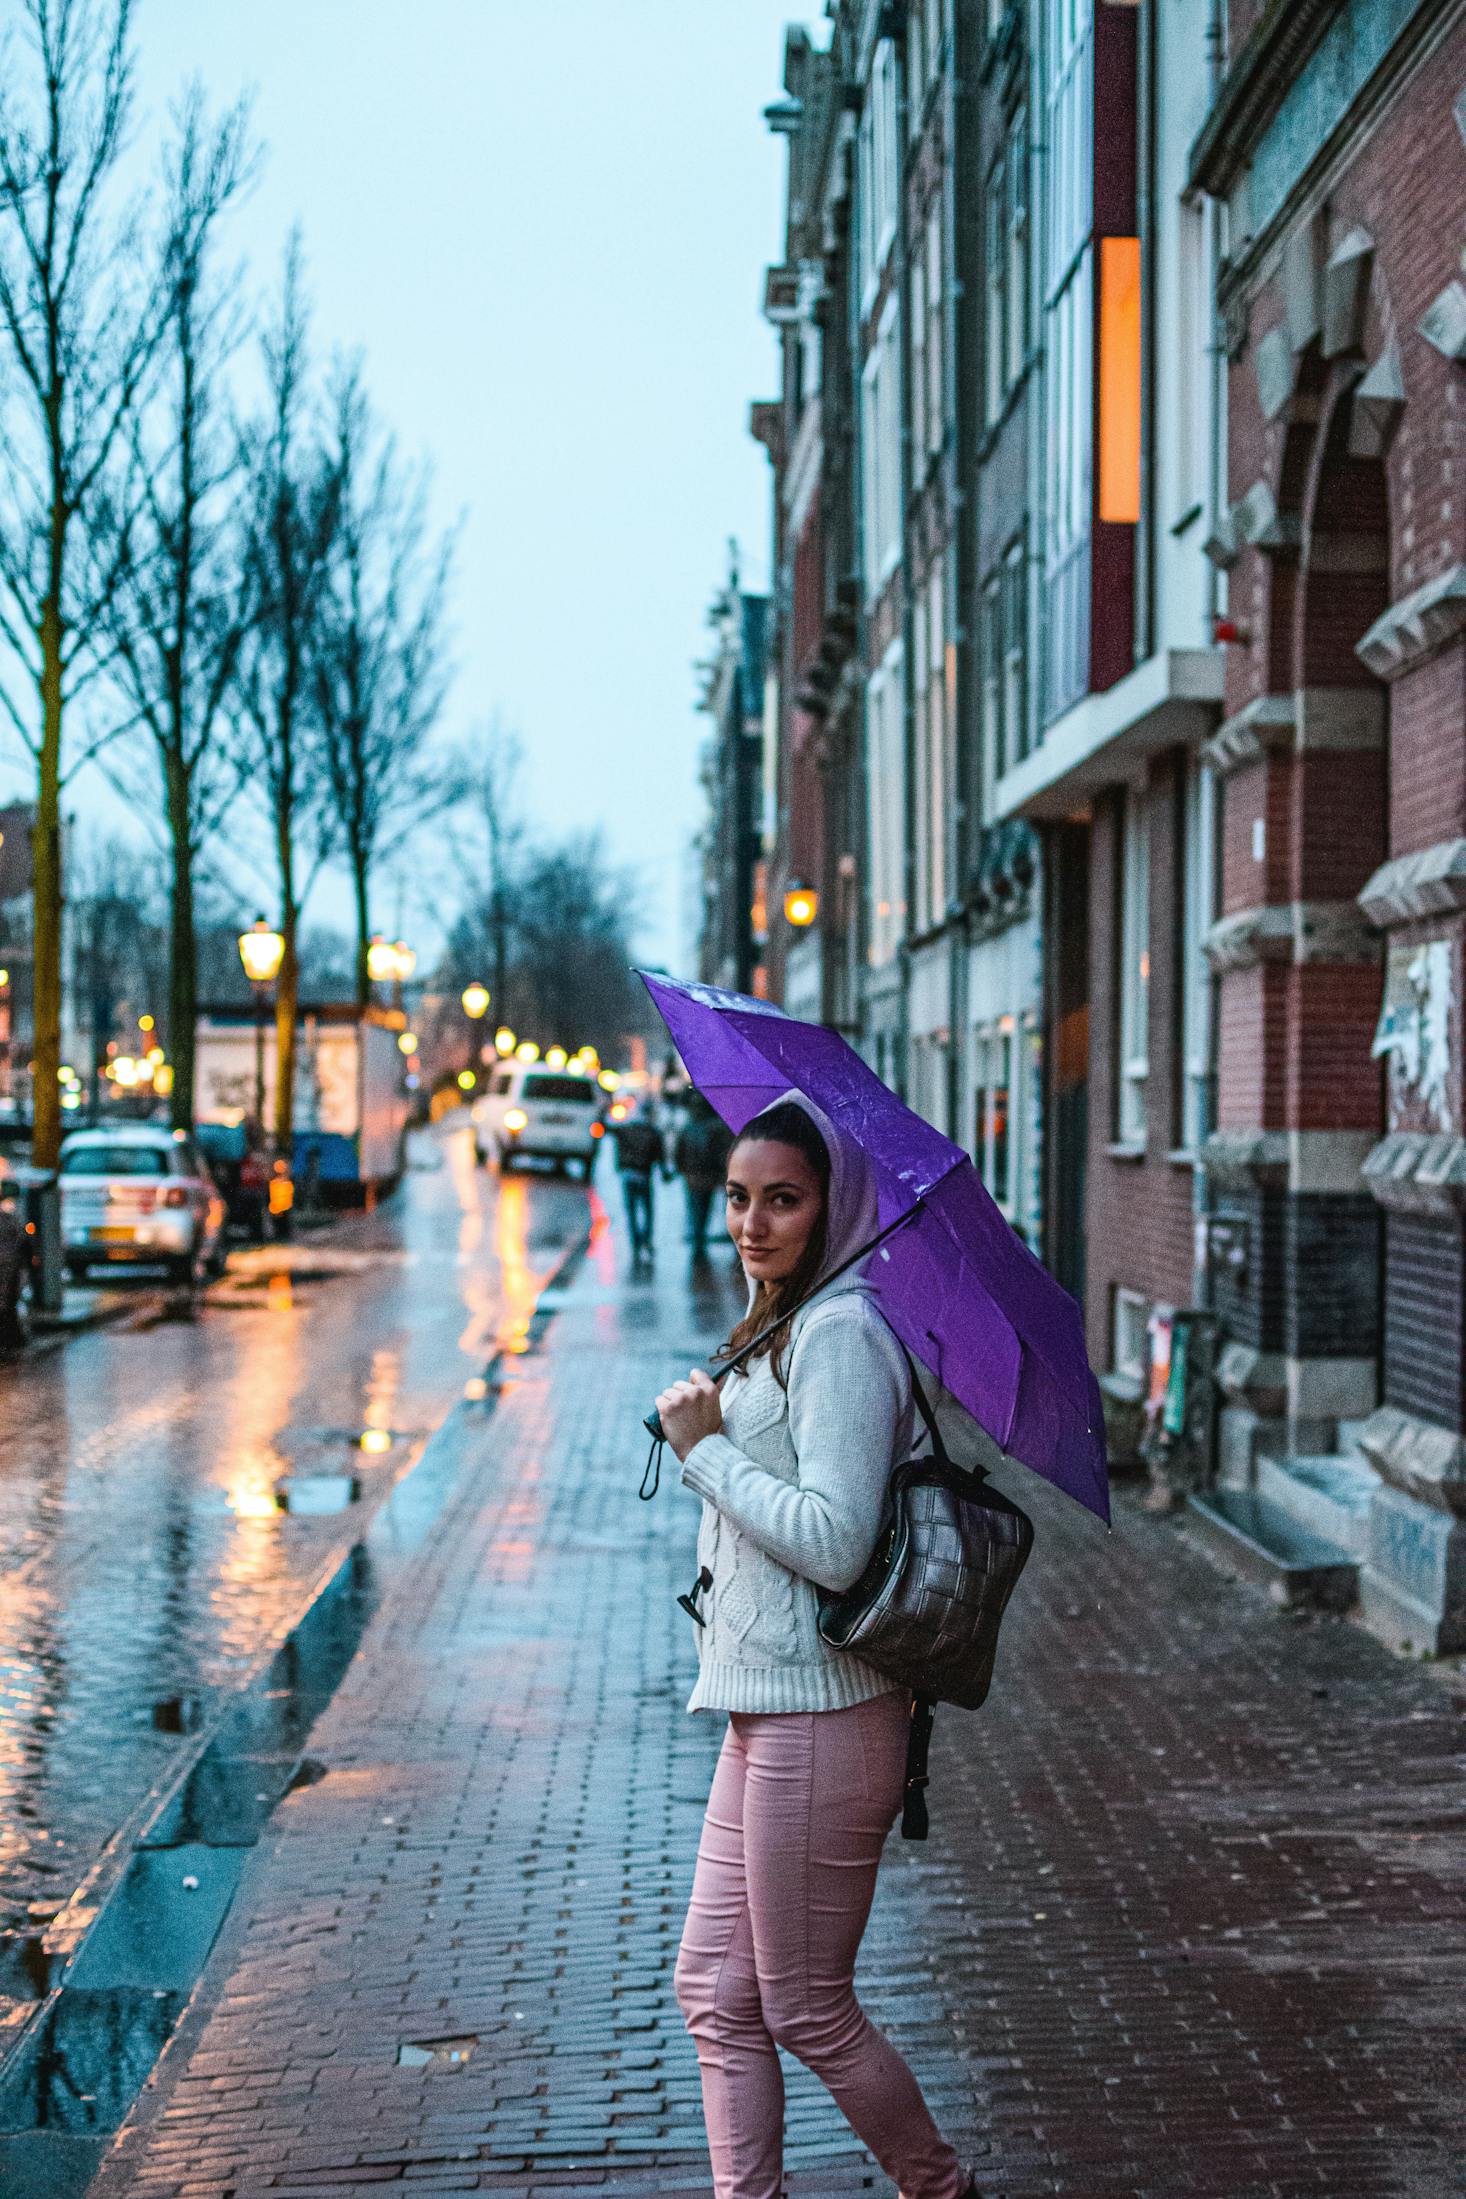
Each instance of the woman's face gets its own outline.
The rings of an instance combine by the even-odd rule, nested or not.
[[[726,1222],[746,1274],[757,1284],[777,1283],[793,1272],[821,1216],[823,1193],[818,1179],[799,1149],[781,1142],[758,1140],[737,1143],[730,1156],[726,1188]]]

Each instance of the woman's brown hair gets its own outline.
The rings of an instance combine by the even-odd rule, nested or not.
[[[721,1348],[720,1358],[737,1353],[776,1318],[782,1305],[789,1307],[789,1315],[754,1350],[745,1364],[769,1354],[773,1372],[781,1388],[787,1387],[782,1364],[794,1313],[817,1280],[826,1256],[831,1161],[827,1145],[809,1113],[792,1101],[779,1101],[749,1122],[736,1138],[733,1153],[744,1143],[782,1143],[795,1149],[807,1163],[819,1186],[822,1204],[801,1257],[786,1278],[757,1286],[750,1308]]]

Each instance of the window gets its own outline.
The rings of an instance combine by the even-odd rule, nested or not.
[[[1140,1292],[1118,1287],[1114,1294],[1112,1317],[1112,1364],[1114,1373],[1144,1385],[1148,1379],[1150,1351],[1148,1302]]]
[[[946,688],[946,611],[943,561],[936,559],[924,587],[917,594],[913,621],[916,746],[916,873],[917,923],[924,928],[941,920],[948,896],[949,839],[952,828],[951,792],[953,769],[949,748],[950,713]]]
[[[1012,760],[1018,762],[1028,754],[1026,661],[1027,657],[1027,564],[1024,540],[1020,537],[1010,546],[1005,558],[1002,580],[1003,657],[1002,662],[1002,719]]]
[[[928,434],[926,419],[927,375],[925,351],[927,335],[927,264],[925,252],[919,239],[912,254],[910,314],[911,431],[913,451],[919,457],[916,472],[920,474],[919,456],[926,451]]]
[[[942,204],[939,197],[929,212],[926,229],[926,303],[927,325],[924,348],[927,383],[925,407],[926,429],[925,447],[932,452],[940,450],[945,438],[946,395],[945,388],[945,312],[946,290],[943,248]]]
[[[860,226],[862,297],[867,307],[878,287],[879,277],[896,234],[900,173],[895,49],[890,39],[883,39],[876,48],[859,130],[857,153],[857,185],[860,197]]]
[[[1004,687],[1003,577],[996,573],[986,584],[982,592],[980,645],[982,718],[992,781],[996,782],[1008,768],[1007,729],[1003,713]]]
[[[1004,211],[1006,256],[1006,380],[1010,389],[1021,377],[1026,362],[1028,343],[1028,268],[1029,246],[1027,152],[1027,115],[1020,111],[1010,128],[1007,144]]]
[[[1119,1080],[1116,1129],[1121,1143],[1140,1148],[1146,1141],[1146,1093],[1149,1035],[1148,1001],[1150,966],[1149,941],[1149,827],[1145,793],[1136,787],[1123,795],[1120,859],[1121,908],[1118,1022]]]
[[[1092,471],[1093,281],[1092,0],[1048,0],[1045,51],[1045,185],[1042,245],[1045,378],[1043,476],[1046,486],[1043,556],[1045,638],[1042,719],[1046,725],[1087,692],[1089,659],[1089,553]]]
[[[985,275],[985,379],[986,417],[990,424],[999,419],[1006,390],[1006,258],[1004,232],[1006,186],[1004,163],[998,162],[991,170],[986,183],[984,213]]]
[[[1168,515],[1173,526],[1205,501],[1208,489],[1206,456],[1210,449],[1210,398],[1215,356],[1213,345],[1214,295],[1207,201],[1200,198],[1182,201],[1178,210],[1180,326],[1176,360],[1177,388],[1174,422],[1173,476],[1175,484],[1174,510]]]
[[[1189,756],[1184,791],[1181,935],[1182,943],[1178,1144],[1184,1151],[1196,1153],[1210,1130],[1211,1023],[1211,975],[1203,947],[1215,913],[1215,783],[1212,774],[1194,754]]]
[[[1014,1165],[1015,1129],[1018,1119],[1014,1074],[1020,1058],[1014,1044],[1014,1017],[1004,1016],[996,1026],[974,1033],[974,1065],[973,1162],[995,1202],[1006,1212],[1012,1211],[1017,1173]]]
[[[1089,658],[1089,552],[1093,437],[1090,417],[1092,357],[1090,255],[1085,252],[1047,315],[1044,476],[1046,484],[1045,600],[1046,662],[1045,723],[1060,714],[1087,691]]]
[[[899,363],[896,340],[897,300],[893,294],[887,301],[877,335],[863,371],[862,406],[862,473],[865,582],[868,601],[876,596],[900,561],[902,504]]]
[[[867,686],[867,783],[870,905],[869,912],[868,959],[873,967],[889,964],[904,933],[906,916],[904,874],[906,823],[903,721],[904,710],[902,648],[896,641]]]

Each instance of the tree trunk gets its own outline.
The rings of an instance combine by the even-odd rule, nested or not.
[[[41,636],[42,660],[41,686],[42,734],[38,775],[38,803],[33,839],[33,1045],[32,1160],[36,1167],[52,1171],[58,1166],[61,1134],[60,1092],[62,985],[62,885],[60,827],[60,768],[62,721],[62,625],[60,607],[61,542],[52,535],[52,585],[43,610]],[[54,514],[53,529],[64,528],[64,514]]]
[[[356,962],[356,997],[358,1009],[363,1015],[372,1001],[368,962],[370,938],[369,921],[369,866],[363,854],[354,850],[352,860],[353,883],[357,931]]]
[[[179,758],[165,758],[165,786],[172,865],[170,916],[168,1044],[174,1074],[169,1117],[174,1128],[191,1130],[195,1109],[197,998],[197,951],[195,930],[192,832],[187,777]]]

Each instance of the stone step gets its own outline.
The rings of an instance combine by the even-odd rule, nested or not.
[[[1256,1493],[1290,1516],[1300,1527],[1360,1558],[1367,1545],[1370,1502],[1380,1485],[1379,1476],[1362,1456],[1341,1451],[1335,1453],[1285,1456],[1260,1455],[1256,1463]]]
[[[1221,1488],[1189,1496],[1189,1525],[1198,1540],[1240,1576],[1266,1588],[1276,1601],[1286,1606],[1306,1604],[1334,1610],[1346,1610],[1358,1599],[1358,1564],[1352,1553],[1301,1525],[1276,1504],[1255,1492]]]

